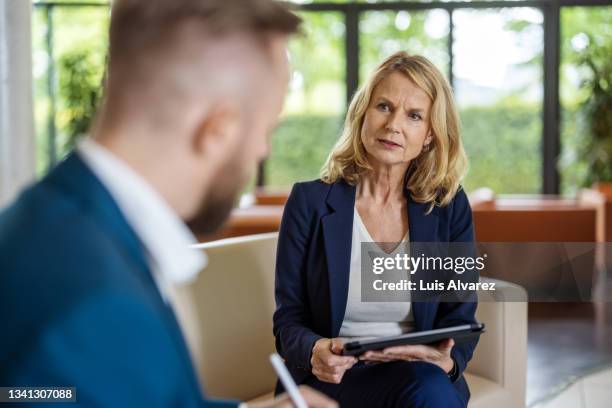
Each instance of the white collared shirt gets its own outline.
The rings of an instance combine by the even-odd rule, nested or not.
[[[172,304],[174,297],[174,286],[191,282],[207,264],[207,256],[201,251],[189,247],[197,242],[193,235],[184,223],[158,192],[153,189],[140,175],[108,150],[90,138],[86,138],[77,145],[77,153],[109,191],[122,213],[141,241],[147,252],[147,259],[155,282],[166,303]]]

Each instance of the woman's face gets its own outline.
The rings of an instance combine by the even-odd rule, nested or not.
[[[411,160],[418,156],[425,145],[431,142],[429,119],[431,102],[427,94],[412,81],[399,72],[393,72],[385,77],[375,88],[365,115],[361,133],[361,139],[371,163],[388,166],[397,165],[403,165],[407,167]]]

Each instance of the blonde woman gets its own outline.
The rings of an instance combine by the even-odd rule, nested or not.
[[[385,336],[475,322],[476,303],[394,302],[362,302],[360,290],[360,242],[474,242],[471,208],[460,185],[467,163],[459,132],[458,116],[449,85],[437,68],[426,58],[398,52],[383,62],[351,102],[341,137],[329,156],[319,180],[295,184],[286,205],[279,236],[276,270],[276,311],[274,315],[274,333],[278,350],[285,359],[297,381],[320,390],[347,407],[465,407],[469,398],[469,390],[462,375],[476,345],[476,341],[458,344],[449,339],[436,346],[403,346],[364,354],[358,358],[340,355],[346,339]]]

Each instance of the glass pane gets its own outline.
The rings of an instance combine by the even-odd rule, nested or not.
[[[61,159],[72,147],[77,139],[87,132],[101,94],[106,55],[109,17],[108,6],[53,6],[50,10],[47,6],[37,5],[33,13],[33,70],[34,80],[35,114],[37,133],[38,174],[44,173],[51,161],[49,144],[51,129],[51,96],[47,82],[52,60],[55,73],[52,84],[55,110],[56,138],[55,144],[56,160]],[[50,43],[53,55],[49,56],[47,43]]]
[[[497,193],[536,193],[540,191],[542,182],[542,164],[541,145],[542,123],[541,117],[543,80],[543,17],[540,10],[533,8],[509,8],[505,9],[460,10],[454,12],[455,40],[453,45],[454,61],[454,85],[462,123],[462,134],[471,167],[464,184],[467,191],[480,187],[489,187]]]
[[[360,24],[360,78],[362,83],[383,60],[395,52],[403,50],[411,54],[421,54],[430,59],[443,73],[447,74],[449,61],[447,47],[449,28],[449,16],[447,11],[437,9],[428,11],[372,11],[362,13]]]
[[[343,118],[346,102],[344,43],[344,32],[345,28],[343,15],[339,13],[317,12],[303,12],[299,14],[304,20],[305,36],[292,38],[289,48],[293,72],[281,122],[273,137],[271,153],[266,163],[266,184],[272,186],[290,187],[294,182],[318,178],[319,171],[338,136]]]
[[[612,58],[612,7],[573,7],[561,9],[561,49],[560,90],[562,114],[561,133],[561,142],[562,152],[559,167],[561,178],[561,192],[573,195],[580,187],[588,187],[598,180],[612,181],[612,169],[610,157],[612,156],[612,122],[610,118],[610,106],[612,106]]]
[[[34,110],[34,119],[36,150],[36,175],[43,175],[46,171],[49,165],[49,143],[48,120],[50,112],[50,101],[48,90],[48,79],[49,57],[46,47],[46,36],[48,28],[47,22],[46,11],[44,8],[34,8],[32,16],[32,54],[33,76]]]
[[[322,3],[397,3],[399,0],[290,0],[291,3],[303,4]],[[409,2],[431,3],[434,2],[438,3],[439,2],[451,3],[455,2],[459,3],[463,3],[471,1],[498,1],[496,0],[409,0]],[[525,1],[523,0],[504,0],[509,2],[514,1]]]
[[[57,117],[58,133],[58,146],[60,157],[68,151],[77,139],[87,132],[101,94],[108,44],[108,37],[109,11],[107,7],[67,7],[57,9],[55,16],[55,56],[58,68],[58,113]]]

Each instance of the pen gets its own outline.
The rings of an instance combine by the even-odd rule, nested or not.
[[[306,403],[299,391],[297,386],[294,381],[286,367],[281,357],[276,353],[270,354],[270,361],[276,372],[281,382],[289,396],[296,408],[308,408]]]

